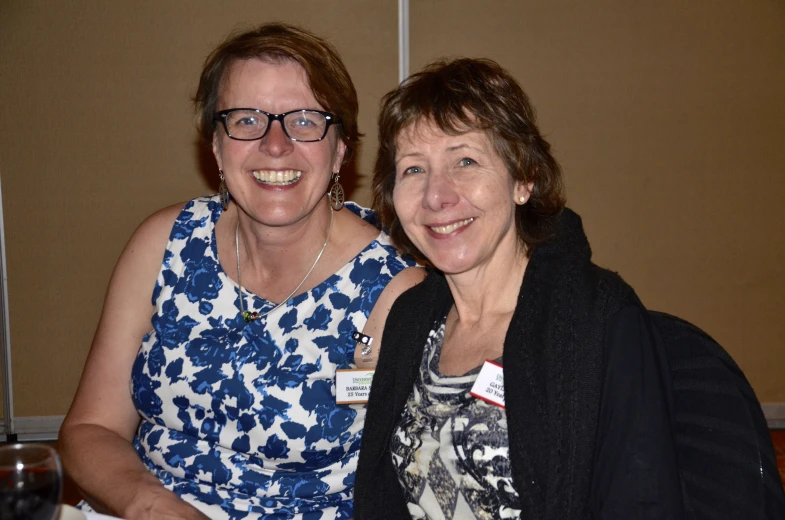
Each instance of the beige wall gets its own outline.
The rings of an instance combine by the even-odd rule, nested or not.
[[[708,330],[735,356],[763,401],[785,401],[785,383],[779,375],[785,362],[785,296],[785,140],[785,3],[769,0],[635,3],[627,2],[413,0],[410,6],[412,71],[439,55],[491,56],[515,73],[531,97],[567,176],[569,204],[582,214],[598,263],[617,270],[635,286],[647,306],[681,315]],[[0,3],[0,168],[6,232],[15,404],[17,416],[60,415],[68,409],[93,333],[112,266],[134,227],[153,210],[215,189],[215,168],[209,156],[199,152],[190,103],[204,56],[236,26],[280,19],[296,22],[330,38],[342,54],[355,80],[361,103],[361,127],[367,143],[359,154],[353,199],[369,203],[367,180],[376,146],[374,121],[379,98],[397,83],[397,0],[189,1],[78,2],[6,0]]]

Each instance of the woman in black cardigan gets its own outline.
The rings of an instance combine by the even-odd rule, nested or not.
[[[355,519],[409,518],[640,519],[682,518],[682,503],[673,437],[668,372],[660,340],[635,292],[616,275],[594,265],[579,216],[564,207],[561,170],[537,128],[529,99],[508,72],[490,60],[462,59],[432,64],[385,96],[379,123],[380,147],[374,177],[375,206],[397,245],[435,268],[425,281],[398,298],[390,313],[371,391],[355,489]]]

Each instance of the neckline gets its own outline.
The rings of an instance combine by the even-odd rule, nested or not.
[[[297,304],[303,296],[310,294],[323,286],[328,284],[333,278],[354,264],[358,258],[373,247],[377,243],[381,244],[381,239],[384,235],[384,231],[380,230],[376,237],[369,242],[364,248],[324,280],[315,286],[308,290],[292,296],[280,309],[285,309],[291,304]],[[214,219],[211,218],[212,227],[210,231],[210,249],[218,267],[217,275],[231,284],[235,293],[240,287],[238,283],[227,274],[223,268],[217,249],[217,241],[215,232],[216,226],[223,213],[223,209],[220,204],[217,204],[217,213]],[[258,312],[264,312],[266,307],[275,307],[278,303],[270,301],[243,287],[242,294],[251,299],[261,306]],[[361,208],[357,204],[350,202],[344,206],[350,208],[349,204]],[[358,217],[367,222],[369,222],[356,212],[352,211]],[[212,198],[217,201],[217,194]],[[267,321],[262,319],[254,320],[255,321]]]
[[[470,369],[463,374],[455,375],[444,375],[439,368],[439,363],[446,331],[446,327],[447,315],[445,314],[440,320],[435,321],[428,338],[426,346],[423,355],[427,370],[440,381],[444,381],[448,384],[442,383],[438,383],[439,386],[451,386],[457,384],[463,384],[467,381],[474,382],[484,366],[485,361],[479,365]],[[441,330],[442,337],[438,344],[434,341],[430,341],[432,338],[430,334]],[[491,361],[493,361],[503,365],[503,355]],[[432,384],[437,384],[433,379]]]

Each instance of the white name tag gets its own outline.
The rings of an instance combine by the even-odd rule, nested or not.
[[[489,403],[503,408],[505,407],[504,390],[503,366],[493,361],[487,360],[484,364],[470,392],[472,396],[483,400]]]
[[[376,369],[338,369],[336,372],[336,404],[362,404],[367,403],[372,379]]]

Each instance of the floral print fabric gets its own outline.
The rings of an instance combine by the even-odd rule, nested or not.
[[[144,338],[132,371],[131,392],[142,421],[133,443],[143,462],[166,486],[213,518],[292,518],[315,519],[348,518],[352,515],[352,491],[365,408],[361,405],[336,405],[334,394],[335,370],[354,366],[352,331],[362,330],[374,303],[392,277],[415,262],[398,254],[383,232],[350,262],[312,290],[295,297],[273,313],[247,324],[239,314],[239,286],[224,273],[217,257],[214,229],[222,210],[217,196],[195,199],[185,206],[173,227],[153,295],[155,310],[151,330]],[[244,291],[246,309],[263,313],[276,305]],[[373,217],[368,211],[350,203],[346,207],[370,221]]]

